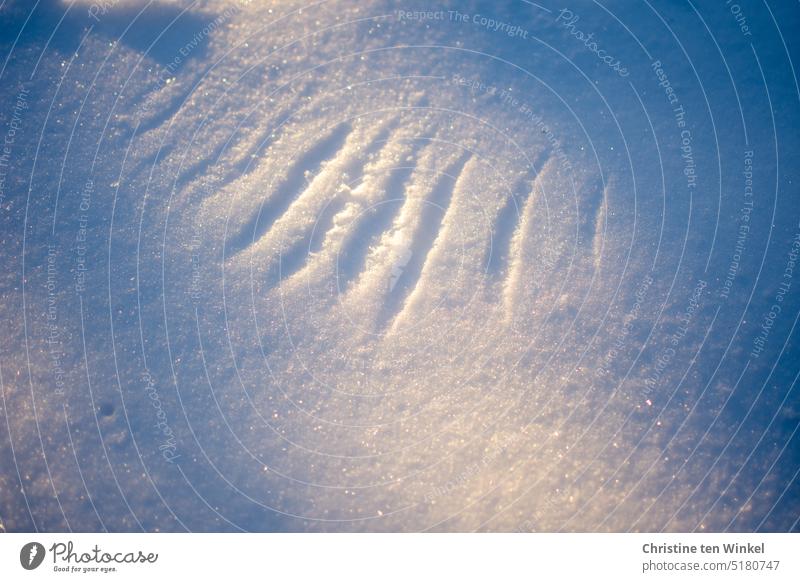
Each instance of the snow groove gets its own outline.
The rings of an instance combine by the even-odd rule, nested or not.
[[[391,266],[389,282],[383,312],[379,320],[379,325],[391,322],[391,327],[408,315],[407,310],[415,294],[424,286],[425,280],[423,276],[428,258],[440,235],[445,216],[449,209],[458,180],[471,154],[467,150],[437,177],[432,189],[418,209],[419,215],[409,240],[400,234],[401,247],[394,254],[394,261]]]
[[[341,124],[300,156],[283,181],[263,203],[256,214],[250,218],[241,230],[226,242],[226,255],[235,255],[258,241],[283,214],[288,210],[291,205],[305,190],[313,176],[318,172],[326,162],[334,158],[340,151],[351,129],[348,124]]]
[[[487,249],[486,268],[488,278],[493,282],[508,276],[510,265],[513,260],[513,242],[515,238],[521,236],[520,231],[523,224],[523,218],[537,178],[538,173],[547,159],[550,155],[550,151],[546,149],[535,160],[528,176],[516,182],[514,189],[505,200],[496,217],[492,230],[491,248]]]

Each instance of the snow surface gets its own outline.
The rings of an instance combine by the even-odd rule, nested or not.
[[[421,2],[51,1],[0,3],[2,127],[7,146],[0,200],[2,275],[0,526],[10,531],[422,531],[797,531],[800,507],[798,375],[798,140],[800,92],[795,75],[799,12],[796,3],[741,2],[738,14],[726,4],[575,2],[569,9],[548,0],[435,4]]]

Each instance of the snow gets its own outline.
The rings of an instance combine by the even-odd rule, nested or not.
[[[566,15],[551,2],[461,3],[458,10],[418,3],[200,1],[140,2],[41,1],[35,9],[20,0],[0,7],[2,127],[8,149],[0,195],[2,282],[0,522],[8,531],[475,531],[790,531],[798,528],[797,281],[798,89],[792,62],[799,20],[796,6],[747,4],[746,29],[726,5],[578,3]]]

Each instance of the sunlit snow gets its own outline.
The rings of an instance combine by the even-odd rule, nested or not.
[[[0,427],[0,522],[6,530],[517,531],[796,530],[798,525],[797,281],[793,280],[798,238],[798,102],[800,95],[789,56],[797,54],[797,6],[747,4],[748,36],[725,4],[576,2],[572,20],[553,2],[461,3],[196,1],[28,2],[17,0],[2,4],[2,133],[14,128],[0,200],[3,422]]]

